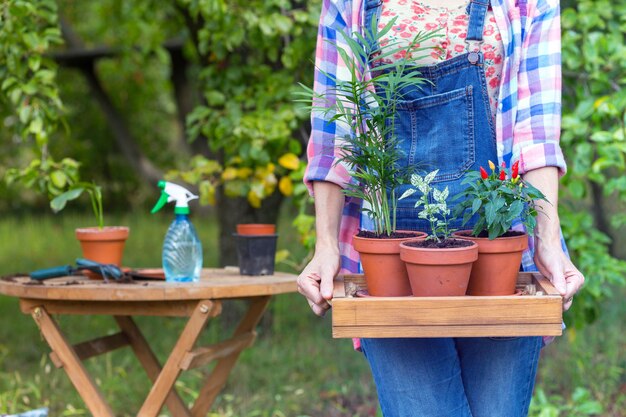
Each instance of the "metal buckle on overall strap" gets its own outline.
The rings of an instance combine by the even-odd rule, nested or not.
[[[468,26],[468,35],[465,41],[466,45],[466,49],[468,52],[468,61],[473,65],[479,63],[480,59],[480,55],[481,46],[483,42],[483,38],[481,35],[479,39],[469,39],[470,29],[472,29]],[[468,11],[470,13],[468,25],[473,23],[471,17],[471,4],[473,3],[477,4],[486,8],[489,6],[489,0],[470,0]],[[483,27],[484,25],[484,18],[483,20]],[[481,27],[481,32],[483,29]]]
[[[473,51],[468,54],[468,61],[472,64],[474,65],[478,63],[480,59],[479,54],[479,52]]]

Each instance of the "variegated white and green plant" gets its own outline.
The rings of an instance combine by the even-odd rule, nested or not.
[[[423,177],[415,173],[411,175],[410,182],[413,187],[406,190],[398,200],[401,200],[410,196],[419,190],[423,195],[415,202],[415,208],[423,207],[417,216],[430,222],[431,231],[427,239],[435,240],[440,242],[449,238],[454,230],[449,227],[449,217],[451,212],[447,205],[446,201],[449,195],[449,190],[447,185],[443,191],[432,186],[431,185],[439,170],[434,170]]]

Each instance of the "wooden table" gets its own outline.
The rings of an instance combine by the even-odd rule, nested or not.
[[[165,403],[173,417],[198,417],[206,415],[243,349],[252,345],[256,336],[255,329],[273,294],[296,292],[296,276],[283,273],[267,276],[252,277],[239,275],[238,268],[203,269],[199,283],[172,283],[161,281],[136,281],[132,283],[107,283],[74,276],[45,280],[42,285],[25,285],[31,278],[23,277],[0,280],[0,294],[19,297],[21,311],[32,316],[52,350],[51,358],[55,366],[64,368],[67,374],[94,417],[113,417],[114,413],[82,363],[86,359],[129,345],[145,370],[153,385],[137,415],[139,417],[156,417]],[[162,368],[132,316],[185,317],[189,318],[172,351]],[[93,315],[112,315],[120,328],[118,333],[71,345],[53,317],[58,314]],[[220,314],[224,299],[249,299],[249,307],[230,339],[205,347],[193,347],[209,319]],[[218,361],[205,381],[192,408],[188,409],[173,387],[181,372]]]

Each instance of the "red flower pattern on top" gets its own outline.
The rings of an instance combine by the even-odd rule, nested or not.
[[[434,7],[417,0],[383,0],[383,8],[378,26],[382,28],[396,17],[397,23],[381,43],[386,45],[391,41],[395,43],[396,47],[408,46],[418,32],[427,32],[436,31],[440,36],[436,36],[417,46],[420,50],[412,54],[415,58],[415,64],[421,66],[434,65],[467,52],[465,39],[467,35],[467,29],[469,18],[466,11],[466,5],[450,8],[443,6]],[[503,52],[502,39],[492,12],[490,9],[486,16],[481,47],[485,61],[485,74],[489,99],[493,116],[495,117],[499,89],[502,72]],[[405,54],[396,54],[392,57],[387,57],[384,61],[390,63],[395,59],[399,59]]]

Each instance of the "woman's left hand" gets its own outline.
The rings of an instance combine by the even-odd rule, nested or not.
[[[555,287],[563,297],[563,310],[566,311],[571,307],[574,295],[580,290],[584,283],[585,279],[583,275],[572,263],[570,259],[566,256],[561,247],[560,242],[549,244],[538,239],[536,241],[534,261],[538,269],[545,277],[549,278]]]
[[[539,214],[537,218],[537,226],[535,230],[535,247],[534,262],[541,273],[550,280],[563,297],[563,311],[567,310],[571,307],[574,296],[584,284],[584,276],[572,263],[563,250],[561,244],[560,224],[558,212],[558,188],[559,174],[557,168],[549,166],[532,170],[523,174],[523,179],[537,188],[546,196],[545,200],[537,200],[535,204]]]

